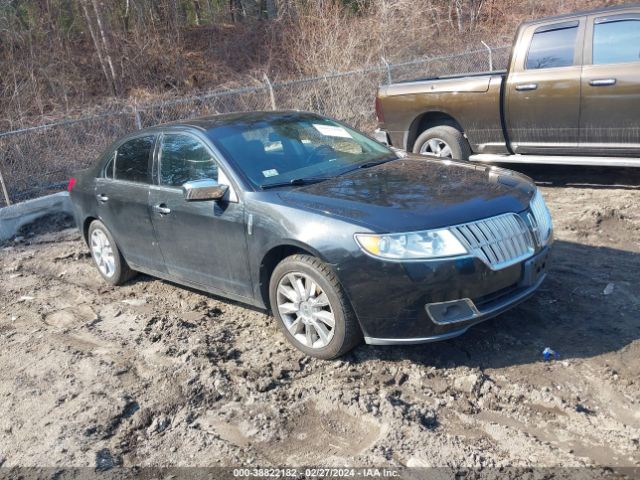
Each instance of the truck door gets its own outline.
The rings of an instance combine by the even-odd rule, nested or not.
[[[640,128],[638,124],[640,116],[640,10],[636,13],[626,13],[610,15],[602,14],[589,17],[586,37],[582,78],[581,118],[580,148],[584,154],[603,155],[640,155]]]
[[[515,153],[547,154],[575,153],[578,149],[580,110],[580,84],[581,80],[583,35],[586,18],[582,18],[541,25],[532,25],[524,28],[516,46],[506,87],[506,124],[511,147]]]

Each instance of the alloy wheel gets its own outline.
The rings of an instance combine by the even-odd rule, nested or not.
[[[90,246],[93,257],[101,273],[107,277],[112,277],[115,272],[115,257],[112,245],[104,231],[100,229],[96,229],[91,233]]]
[[[452,152],[450,146],[444,141],[438,138],[431,138],[424,143],[420,148],[420,155],[434,156],[440,158],[452,158]]]
[[[277,289],[277,307],[285,326],[291,335],[302,344],[310,348],[324,348],[331,342],[335,331],[335,317],[327,295],[317,283],[309,276],[300,272],[292,272],[287,274],[279,281]]]

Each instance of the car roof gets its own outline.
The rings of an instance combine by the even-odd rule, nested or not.
[[[212,115],[177,121],[156,125],[137,131],[136,134],[147,132],[161,131],[170,128],[194,128],[205,131],[218,127],[241,122],[250,122],[279,119],[284,118],[310,118],[308,117],[322,118],[318,114],[311,112],[292,110],[283,110],[279,111],[257,111],[237,112]]]
[[[522,22],[522,26],[558,20],[575,18],[576,17],[589,15],[603,13],[618,13],[616,12],[632,9],[636,9],[640,8],[640,3],[629,3],[631,4],[626,4],[614,6],[601,7],[596,9],[580,11],[564,14],[529,20]]]

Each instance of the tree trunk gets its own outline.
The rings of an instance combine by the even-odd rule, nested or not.
[[[96,0],[91,0],[96,17],[96,21],[104,49],[104,54],[111,76],[114,90],[116,95],[119,95],[119,83],[113,64],[110,54],[110,48],[109,41],[107,37],[103,23],[98,7]]]
[[[116,95],[115,87],[109,74],[105,60],[102,54],[102,50],[97,36],[95,32],[89,12],[86,4],[86,0],[80,0],[80,5],[82,9],[86,19],[88,29],[94,45],[105,79],[113,95]]]

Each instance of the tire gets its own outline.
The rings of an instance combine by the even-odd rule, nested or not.
[[[428,129],[418,136],[413,147],[413,152],[419,154],[427,155],[424,149],[431,150],[429,142],[431,139],[435,145],[437,139],[449,147],[451,155],[443,155],[439,158],[450,158],[454,160],[468,160],[471,154],[471,150],[468,141],[463,135],[461,131],[454,127],[449,125],[442,125]],[[436,157],[440,156],[434,151]]]
[[[135,276],[137,273],[131,270],[118,248],[116,243],[112,235],[105,225],[100,220],[94,220],[90,225],[88,231],[88,244],[91,251],[92,257],[99,273],[106,282],[113,285],[120,285],[124,283]]]
[[[285,336],[291,344],[309,356],[327,360],[336,358],[349,351],[362,341],[362,334],[354,312],[337,278],[331,269],[322,261],[309,255],[297,254],[286,258],[278,264],[271,275],[269,291],[271,310]],[[292,286],[300,279],[303,289]],[[299,300],[297,311],[292,311],[296,308],[295,298]],[[330,326],[330,315],[333,315],[333,327]],[[309,296],[311,290],[315,291]]]

